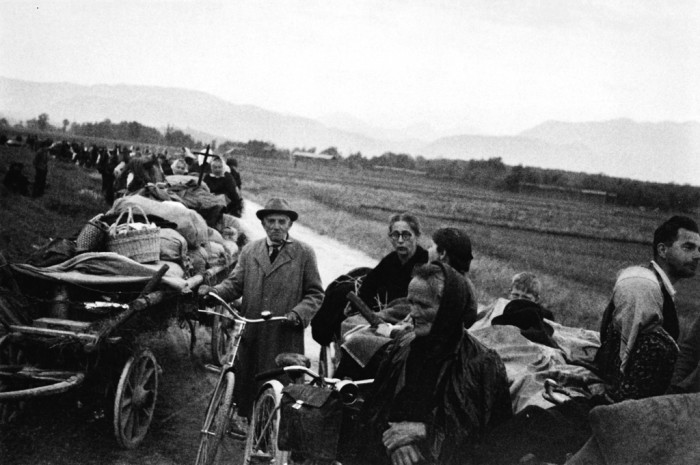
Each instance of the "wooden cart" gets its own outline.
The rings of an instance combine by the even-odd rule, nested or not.
[[[81,290],[49,282],[34,285],[37,295],[53,295],[52,299],[27,310],[9,305],[10,300],[0,298],[0,424],[9,422],[19,413],[25,402],[38,397],[51,396],[79,389],[81,395],[96,397],[108,402],[104,410],[111,416],[115,438],[122,447],[131,448],[138,446],[145,437],[152,419],[157,399],[160,368],[152,351],[138,342],[140,333],[165,329],[174,321],[190,329],[192,350],[195,343],[195,324],[202,323],[212,326],[212,355],[216,364],[223,356],[222,351],[228,337],[227,328],[218,321],[204,320],[197,311],[196,288],[203,283],[213,284],[227,275],[231,267],[217,266],[187,280],[186,291],[174,292],[159,284],[167,268],[165,264],[146,284],[125,286],[118,290],[106,289],[81,293],[89,300],[75,301]],[[11,288],[20,295],[26,292],[27,286],[13,282]]]

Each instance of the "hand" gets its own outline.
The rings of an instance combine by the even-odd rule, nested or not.
[[[302,326],[302,323],[300,318],[297,313],[293,312],[289,312],[285,314],[286,319],[282,322],[287,326],[294,327],[298,327]]]
[[[199,286],[198,291],[198,295],[201,297],[205,297],[212,289],[212,287],[207,285],[206,285],[202,284],[204,285]]]
[[[382,323],[377,326],[376,331],[377,334],[386,337],[391,337],[392,330],[394,329],[394,325],[393,325],[389,323]]]
[[[416,465],[424,461],[424,459],[417,447],[413,444],[409,444],[401,447],[397,449],[391,453],[391,457],[392,465]]]
[[[427,437],[426,425],[424,423],[414,422],[407,422],[391,423],[390,421],[390,428],[383,432],[382,439],[384,445],[390,453],[403,446],[414,443]]]
[[[205,307],[214,307],[220,304],[218,300],[211,296],[210,293],[216,293],[215,289],[207,285],[203,285],[198,288],[198,294],[201,304]]]

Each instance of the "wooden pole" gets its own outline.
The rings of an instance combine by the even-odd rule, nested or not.
[[[162,291],[154,291],[162,278],[169,268],[169,265],[163,265],[153,276],[146,285],[139,296],[129,304],[129,308],[104,322],[96,335],[96,339],[85,346],[85,350],[89,352],[95,349],[103,339],[109,336],[110,333],[134,314],[152,305],[154,305],[162,301],[164,294]]]
[[[369,322],[372,327],[376,327],[384,321],[374,312],[353,292],[349,292],[346,296],[356,307],[359,311],[362,316]]]
[[[204,160],[201,166],[200,167],[200,171],[197,185],[200,186],[202,182],[204,174],[204,168],[207,162],[207,157],[208,159],[210,149],[210,145],[208,144],[205,151],[204,156]],[[199,152],[196,153],[199,154]]]

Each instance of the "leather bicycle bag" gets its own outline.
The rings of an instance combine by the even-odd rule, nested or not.
[[[338,398],[337,393],[331,389],[301,384],[292,384],[285,387],[282,392],[281,407],[281,415],[278,438],[279,449],[298,452],[308,459],[323,460],[333,460],[337,457],[342,418],[342,404]]]

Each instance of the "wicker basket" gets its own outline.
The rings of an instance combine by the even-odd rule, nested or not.
[[[104,251],[106,243],[109,227],[107,224],[101,221],[103,215],[99,214],[93,218],[83,227],[76,240],[76,253],[91,252],[89,251],[95,252]]]
[[[160,255],[160,228],[156,227],[149,222],[146,215],[140,207],[137,206],[133,208],[139,209],[146,222],[144,227],[140,229],[134,221],[133,216],[132,207],[129,207],[120,214],[115,223],[110,226],[108,234],[107,245],[107,251],[114,252],[120,254],[140,263],[154,262],[158,260]],[[118,224],[125,213],[127,214],[127,221],[123,224]]]

